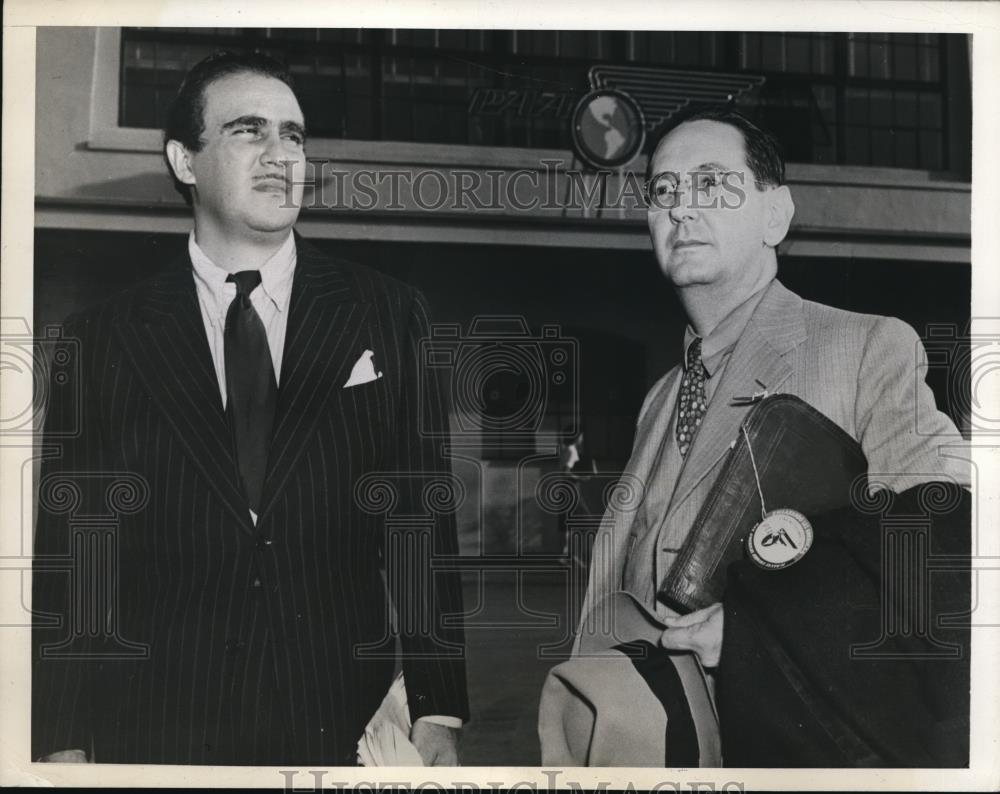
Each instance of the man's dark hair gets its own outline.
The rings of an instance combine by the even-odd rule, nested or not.
[[[743,137],[746,161],[755,179],[759,186],[779,186],[784,184],[785,176],[785,166],[778,141],[772,134],[762,129],[743,114],[729,107],[702,107],[694,109],[679,117],[672,118],[651,135],[652,146],[649,150],[650,154],[647,169],[646,178],[652,177],[652,167],[653,155],[664,138],[682,124],[695,121],[714,121],[732,126],[738,130]]]
[[[284,83],[295,93],[295,86],[290,73],[284,65],[270,56],[258,51],[243,53],[228,51],[217,51],[193,66],[184,79],[168,111],[163,140],[165,161],[166,157],[166,142],[176,140],[193,152],[200,151],[204,143],[202,136],[204,129],[205,90],[210,84],[229,75],[247,73],[258,74],[279,80]],[[192,202],[190,186],[178,180],[167,160],[167,167],[176,188],[189,206]]]

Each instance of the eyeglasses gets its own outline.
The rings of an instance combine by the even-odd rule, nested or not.
[[[746,178],[742,171],[730,171],[705,170],[691,172],[686,179],[682,180],[677,172],[665,171],[654,175],[644,183],[644,194],[649,208],[672,209],[679,206],[682,187],[686,185],[692,197],[691,208],[702,209],[717,208],[720,204],[719,199],[725,195],[722,206],[732,209],[738,208],[745,197],[743,185]],[[765,185],[757,180],[753,180],[758,189],[764,189]]]

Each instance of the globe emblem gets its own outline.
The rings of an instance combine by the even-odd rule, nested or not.
[[[578,103],[574,116],[573,136],[578,155],[586,162],[598,168],[619,167],[631,161],[640,152],[644,139],[644,122],[641,111],[635,102],[624,92],[611,89],[602,89],[588,94]]]

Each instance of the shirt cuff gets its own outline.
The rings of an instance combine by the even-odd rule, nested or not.
[[[440,715],[425,715],[416,720],[417,723],[424,721],[450,728],[459,729],[463,726],[463,720],[459,717]]]

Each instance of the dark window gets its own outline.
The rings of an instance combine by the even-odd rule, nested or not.
[[[168,103],[188,68],[213,50],[259,48],[285,61],[295,76],[312,137],[567,149],[571,146],[569,116],[576,99],[588,89],[587,70],[597,64],[747,73],[767,78],[759,91],[739,97],[738,104],[777,133],[791,161],[941,169],[946,166],[944,114],[948,111],[942,65],[944,36],[937,34],[846,33],[744,33],[633,31],[446,30],[170,28],[122,28],[120,125],[127,127],[161,128]],[[490,112],[469,110],[476,96],[490,98]]]

